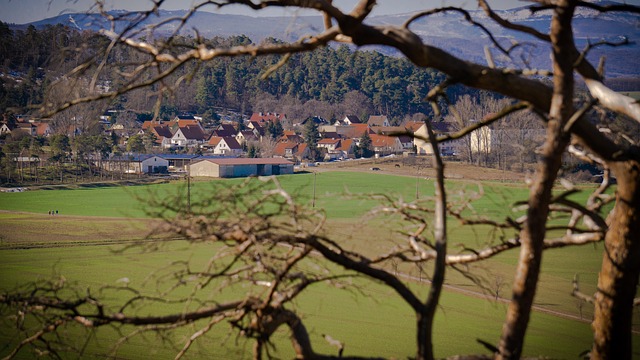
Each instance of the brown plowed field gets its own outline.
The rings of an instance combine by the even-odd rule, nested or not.
[[[393,158],[370,159],[343,161],[324,163],[314,167],[308,167],[304,170],[311,171],[337,171],[335,170],[370,172],[398,175],[411,176],[434,177],[436,172],[430,162],[430,158],[422,157],[410,157],[408,158],[397,157]],[[524,182],[525,178],[531,174],[516,172],[512,171],[481,167],[460,162],[445,162],[445,177],[449,179],[453,179],[479,181],[491,181]],[[380,170],[371,170],[376,167]]]

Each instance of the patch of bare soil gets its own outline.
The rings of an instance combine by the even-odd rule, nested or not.
[[[397,157],[395,158],[369,159],[322,163],[315,167],[308,168],[309,171],[352,171],[378,173],[406,176],[411,176],[434,177],[436,173],[431,164],[430,158],[424,157],[409,157],[407,158]],[[513,171],[482,167],[465,163],[452,161],[450,162],[445,162],[445,178],[452,179],[478,181],[524,182],[527,174]]]
[[[106,245],[145,240],[151,229],[157,225],[155,221],[147,219],[130,219],[61,215],[51,216],[43,214],[4,211],[0,212],[12,215],[0,217],[0,227],[3,231],[0,235],[0,250],[5,249],[51,247],[87,245]]]

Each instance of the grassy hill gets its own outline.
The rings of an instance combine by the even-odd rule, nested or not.
[[[34,191],[0,194],[0,226],[3,230],[0,247],[0,288],[5,290],[36,280],[61,274],[77,287],[98,292],[126,277],[132,286],[141,288],[150,293],[161,291],[162,284],[153,281],[177,269],[176,260],[188,260],[194,269],[204,266],[216,252],[215,245],[204,243],[190,245],[182,241],[170,241],[154,252],[143,246],[121,251],[128,242],[143,239],[155,220],[147,218],[141,199],[187,193],[184,182],[166,184],[115,188]],[[295,304],[306,323],[317,351],[325,353],[336,352],[321,338],[321,334],[328,334],[346,343],[345,354],[404,358],[414,355],[414,317],[409,307],[387,288],[363,279],[353,279],[348,291],[325,284],[311,287]],[[312,204],[315,186],[316,207],[324,210],[329,219],[325,228],[328,234],[345,246],[367,252],[383,251],[402,238],[396,220],[364,216],[380,203],[368,195],[382,193],[411,202],[417,195],[427,204],[434,184],[428,179],[393,175],[335,171],[278,177],[280,184],[301,203]],[[529,329],[525,353],[532,356],[543,355],[555,358],[575,358],[592,343],[589,322],[592,312],[591,306],[579,303],[570,295],[572,278],[579,273],[583,292],[594,292],[603,246],[599,245],[552,250],[545,253],[535,312]],[[448,270],[446,288],[436,318],[436,356],[486,352],[476,339],[494,342],[498,339],[506,310],[506,301],[517,261],[517,249],[468,269],[485,284],[483,289],[457,271]],[[471,206],[475,213],[499,219],[510,214],[513,203],[525,197],[528,190],[522,185],[490,182],[480,183],[460,181],[447,184],[452,201],[458,201],[473,194],[485,194]],[[251,346],[244,340],[229,336],[229,327],[220,323],[190,354],[196,358],[250,358]],[[178,350],[151,335],[132,339],[117,353],[121,358],[173,357]],[[461,252],[460,244],[479,247],[499,237],[484,227],[463,228],[451,220],[449,252]],[[91,355],[108,351],[120,336],[111,329],[101,329],[96,337],[91,337],[87,349]],[[195,181],[192,192],[194,199],[210,195],[217,186],[229,186],[244,179]],[[399,267],[408,276],[407,281],[426,295],[428,272]],[[277,336],[275,352],[281,358],[291,358],[286,330]],[[223,291],[207,292],[207,297],[222,300],[249,290],[244,288],[230,288]],[[189,332],[178,331],[172,338],[180,348]],[[181,305],[144,310],[162,313],[179,310]],[[16,339],[4,330],[2,336],[4,343],[15,343]],[[114,305],[123,294],[107,292]],[[205,325],[203,322],[194,324],[193,332]],[[50,209],[58,210],[58,216],[47,215]],[[327,265],[338,273],[343,270]]]

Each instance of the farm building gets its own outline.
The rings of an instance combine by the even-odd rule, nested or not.
[[[123,156],[114,156],[102,161],[102,167],[109,171],[115,171],[119,172],[140,174],[143,173],[162,173],[167,172],[169,162],[165,159],[159,156],[151,155],[125,155]]]
[[[293,174],[293,163],[285,159],[273,158],[222,158],[218,159],[205,159],[194,163],[190,165],[190,176],[215,177],[223,178],[257,176],[263,176],[289,174]]]

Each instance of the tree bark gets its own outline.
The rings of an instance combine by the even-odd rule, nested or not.
[[[569,137],[564,128],[566,123],[573,113],[573,64],[567,44],[573,44],[571,22],[575,5],[570,4],[570,0],[561,0],[554,12],[551,25],[551,37],[553,49],[554,88],[547,126],[546,138],[542,153],[542,160],[539,165],[536,179],[530,191],[526,223],[521,233],[521,251],[516,275],[512,289],[512,298],[504,325],[499,347],[498,359],[519,359],[522,354],[525,335],[536,290],[541,265],[543,245],[546,233],[546,226],[553,186],[561,165],[562,155],[568,144]]]
[[[605,248],[601,270],[599,276],[596,296],[594,320],[592,325],[594,332],[594,342],[591,354],[591,359],[632,359],[632,326],[633,302],[636,292],[640,269],[640,213],[638,209],[640,202],[640,163],[636,160],[629,160],[612,166],[618,182],[616,197],[616,204],[610,218],[610,226],[605,238]]]

